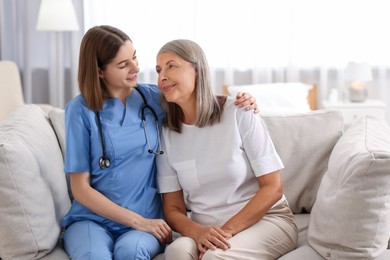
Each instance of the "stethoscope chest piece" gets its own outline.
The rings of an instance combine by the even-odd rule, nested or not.
[[[109,168],[111,164],[110,160],[109,158],[101,157],[100,157],[99,161],[99,165],[101,169]]]

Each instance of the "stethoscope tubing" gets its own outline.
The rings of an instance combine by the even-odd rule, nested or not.
[[[152,107],[148,105],[145,95],[141,92],[141,90],[136,87],[133,88],[140,94],[142,99],[143,99],[144,104],[141,109],[141,117],[142,123],[144,130],[148,147],[148,152],[157,155],[165,153],[160,149],[161,140],[160,139],[159,125],[158,122],[158,117],[155,111]],[[151,149],[147,130],[146,123],[145,110],[148,109],[152,114],[155,120],[158,140],[157,150],[155,150]],[[98,125],[101,142],[102,150],[102,155],[99,160],[99,167],[102,169],[109,168],[111,164],[110,158],[107,156],[105,142],[103,133],[101,120],[99,111],[96,111],[97,123]]]

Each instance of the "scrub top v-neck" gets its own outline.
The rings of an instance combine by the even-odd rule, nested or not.
[[[137,91],[133,91],[131,95],[127,97],[125,106],[118,98],[111,98],[106,100],[101,111],[99,111],[106,150],[106,155],[110,158],[111,164],[110,168],[100,169],[99,160],[102,155],[102,145],[96,115],[93,111],[89,110],[82,96],[78,96],[68,103],[65,109],[66,152],[65,159],[65,172],[89,172],[91,176],[91,186],[114,202],[147,218],[162,218],[161,200],[156,187],[156,174],[155,155],[148,152],[148,147],[141,117],[141,109],[144,104],[142,97]],[[62,220],[62,226],[67,226],[73,222],[87,219],[95,221],[106,226],[111,230],[119,230],[127,227],[99,216],[95,214],[76,201],[74,201],[69,212]],[[159,100],[159,89],[154,85],[138,84],[138,88],[144,94],[148,104],[157,114],[160,127],[163,115]],[[154,150],[158,145],[158,139],[155,119],[149,110],[145,110],[146,126],[150,145]]]

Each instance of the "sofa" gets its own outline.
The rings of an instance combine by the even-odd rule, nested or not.
[[[359,118],[345,130],[342,115],[339,111],[319,110],[313,112],[305,113],[269,115],[264,114],[263,118],[285,167],[281,172],[284,192],[294,213],[299,232],[297,248],[278,259],[284,260],[299,259],[390,259],[390,128],[386,122],[368,117]],[[63,170],[64,138],[64,110],[53,107],[45,111],[35,104],[25,104],[15,111],[0,124],[0,257],[5,260],[12,259],[69,259],[62,247],[60,221],[71,205],[70,195],[66,175]],[[162,254],[154,259],[165,259]]]

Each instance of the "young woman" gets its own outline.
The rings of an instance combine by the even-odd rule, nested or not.
[[[160,147],[160,132],[163,113],[160,104],[160,93],[157,86],[149,84],[137,84],[137,77],[139,70],[136,51],[129,37],[119,29],[109,26],[98,26],[90,29],[82,39],[80,50],[78,81],[81,94],[69,102],[65,109],[66,151],[65,162],[65,171],[70,173],[71,190],[74,198],[71,208],[62,221],[62,226],[66,228],[64,235],[64,246],[71,259],[149,259],[163,251],[165,244],[172,241],[172,230],[163,219],[161,200],[156,188],[156,171],[155,158],[163,153]],[[250,103],[249,108],[253,108],[257,104],[252,104],[253,98],[243,95],[238,100],[244,106]]]
[[[280,170],[283,166],[261,118],[251,113],[246,113],[234,106],[234,100],[215,96],[212,91],[207,60],[201,48],[194,42],[187,40],[175,40],[163,45],[157,56],[158,85],[163,95],[161,106],[167,112],[162,133],[164,154],[157,158],[158,173],[157,177],[159,189],[163,196],[163,206],[166,221],[173,229],[182,235],[166,248],[165,254],[166,260],[175,259],[275,259],[295,248],[297,239],[297,229],[294,223],[293,215],[283,194]],[[191,212],[189,218],[187,210]]]

